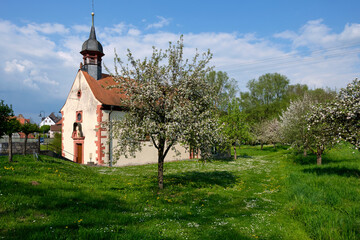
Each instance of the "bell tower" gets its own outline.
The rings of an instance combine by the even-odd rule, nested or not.
[[[90,76],[91,76],[95,79],[98,80],[102,78],[102,57],[104,56],[103,49],[101,43],[97,41],[96,36],[94,24],[94,12],[92,12],[92,24],[89,39],[84,42],[82,46],[82,49],[80,53],[83,55],[83,64],[81,68],[81,70],[88,72]]]

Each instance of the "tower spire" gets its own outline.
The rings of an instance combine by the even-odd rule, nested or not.
[[[101,68],[102,57],[104,56],[103,49],[101,43],[97,41],[96,36],[94,22],[94,11],[91,13],[92,17],[92,24],[90,32],[89,39],[84,42],[82,46],[82,51],[80,52],[83,56],[84,63],[81,69],[89,73],[93,78],[97,80],[101,79],[102,75],[102,66]]]

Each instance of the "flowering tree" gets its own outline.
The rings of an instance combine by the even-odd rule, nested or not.
[[[332,125],[335,132],[337,132],[338,136],[354,145],[358,150],[360,146],[360,81],[356,78],[352,83],[348,84],[346,88],[340,90],[339,94],[336,97],[335,101],[328,105],[326,112],[327,112],[326,119],[328,123]]]
[[[356,79],[345,88],[342,89],[333,101],[327,104],[318,106],[313,108],[311,113],[308,118],[309,130],[310,131],[309,140],[312,144],[313,150],[316,150],[317,158],[317,163],[321,165],[321,155],[325,149],[326,146],[330,146],[342,139],[351,143],[357,148],[359,148],[360,142],[360,83],[358,79]]]
[[[309,131],[308,132],[307,119],[306,117],[314,103],[314,102],[306,93],[303,98],[291,102],[288,108],[284,111],[280,117],[280,129],[282,141],[287,144],[289,144],[293,147],[297,149],[303,149],[304,153],[306,157],[308,148],[307,143]]]
[[[268,143],[273,144],[276,149],[276,143],[280,142],[280,124],[279,122],[276,118],[271,120],[267,120],[255,125],[253,128],[253,133],[255,136],[256,140],[260,142],[261,146],[261,149],[263,149],[263,144]]]
[[[163,189],[163,164],[168,151],[178,143],[182,143],[195,148],[200,148],[204,157],[207,152],[214,143],[219,133],[217,120],[213,118],[213,109],[214,105],[213,90],[206,80],[206,74],[210,72],[211,68],[207,66],[212,56],[209,51],[200,56],[197,52],[191,62],[183,59],[183,41],[182,36],[176,45],[170,43],[168,49],[164,51],[153,48],[152,56],[143,60],[136,60],[128,49],[128,65],[124,64],[116,54],[115,61],[115,73],[113,77],[117,83],[114,87],[118,88],[120,92],[126,96],[122,101],[128,110],[126,115],[120,120],[113,123],[114,137],[118,139],[119,143],[116,150],[116,155],[134,156],[137,150],[141,150],[142,145],[140,140],[148,136],[158,153],[158,188]]]
[[[322,164],[322,155],[327,147],[328,149],[335,144],[337,140],[337,135],[333,123],[329,122],[329,113],[328,109],[329,105],[327,104],[321,105],[323,104],[319,104],[311,107],[310,112],[307,116],[308,127],[306,137],[306,142],[307,146],[312,152],[316,154],[317,158],[317,164],[320,165]]]

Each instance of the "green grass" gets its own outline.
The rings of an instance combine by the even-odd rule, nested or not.
[[[134,166],[120,168],[90,167],[42,156],[40,161],[35,161],[32,156],[15,156],[15,163],[9,164],[6,157],[0,157],[0,238],[9,239],[360,239],[360,154],[351,150],[348,145],[341,145],[324,156],[323,166],[317,167],[312,155],[306,158],[293,154],[285,147],[278,147],[276,151],[270,146],[265,146],[262,152],[258,147],[242,146],[238,151],[238,160],[213,161],[205,163],[194,161],[171,162],[165,164],[165,188],[162,192],[157,189],[157,165]]]

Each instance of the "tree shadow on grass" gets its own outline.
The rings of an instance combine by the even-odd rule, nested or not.
[[[343,167],[315,167],[317,168],[305,169],[302,171],[305,173],[314,173],[318,175],[335,175],[347,177],[355,177],[360,178],[360,171],[359,169]]]
[[[236,176],[231,173],[232,172],[224,171],[201,172],[196,171],[192,171],[190,172],[186,172],[179,174],[175,174],[167,175],[166,178],[167,178],[169,182],[168,184],[174,184],[191,185],[196,184],[196,186],[201,187],[206,187],[210,185],[218,185],[224,187],[230,186],[234,184],[236,181]]]

